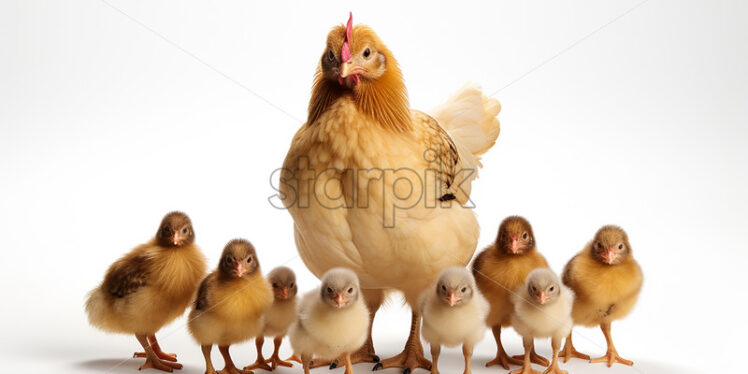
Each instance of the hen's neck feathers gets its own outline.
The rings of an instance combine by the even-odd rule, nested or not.
[[[352,96],[359,111],[374,118],[381,126],[395,132],[404,132],[412,130],[412,121],[407,92],[398,63],[388,50],[383,50],[387,63],[387,68],[383,75],[374,81],[362,80],[352,92],[346,90],[336,82],[326,79],[319,67],[315,75],[311,97],[309,105],[307,125],[312,126],[327,109],[340,97],[348,94]]]

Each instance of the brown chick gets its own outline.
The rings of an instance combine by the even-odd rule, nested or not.
[[[201,347],[206,363],[206,374],[216,374],[210,355],[213,344],[217,344],[225,363],[222,374],[240,374],[251,373],[251,371],[237,369],[229,353],[229,345],[245,341],[260,334],[263,327],[263,315],[272,302],[273,296],[269,285],[262,275],[255,249],[250,242],[243,239],[234,239],[225,246],[217,269],[207,276],[200,285],[197,297],[189,317],[188,327],[190,332]]]
[[[491,327],[497,346],[497,354],[495,358],[487,363],[486,366],[500,365],[507,370],[510,364],[518,365],[522,364],[521,356],[509,357],[504,349],[500,338],[501,328],[511,326],[510,318],[514,310],[513,304],[511,300],[512,292],[522,285],[530,272],[537,268],[548,268],[545,258],[536,249],[535,239],[531,225],[525,218],[518,216],[509,216],[500,225],[495,243],[483,250],[476,258],[472,266],[473,274],[480,292],[486,297],[491,307],[486,322]],[[530,356],[533,363],[548,366],[548,360],[538,355],[535,351],[533,346]]]
[[[612,322],[624,318],[631,311],[635,304],[642,286],[643,276],[641,269],[633,257],[627,234],[620,227],[610,225],[599,228],[593,240],[586,245],[584,249],[568,262],[563,273],[563,283],[573,290],[576,296],[573,306],[572,317],[575,324],[589,327],[599,325],[607,341],[607,352],[605,356],[591,360],[591,363],[605,362],[610,368],[615,362],[631,366],[634,362],[621,358],[618,354],[613,342],[610,331]],[[588,355],[578,353],[573,346],[571,332],[561,353],[565,363],[571,357],[590,359]]]
[[[139,369],[153,368],[170,372],[174,369],[181,369],[182,365],[176,363],[176,354],[163,353],[154,335],[160,328],[182,315],[192,299],[206,270],[206,259],[194,242],[194,232],[189,216],[180,212],[171,212],[164,217],[154,239],[137,247],[110,266],[101,285],[90,292],[86,305],[89,322],[94,326],[108,332],[134,334],[146,352],[135,353],[135,357],[145,357],[146,361]]]
[[[264,326],[260,335],[256,337],[255,341],[257,353],[256,363],[246,367],[245,370],[249,370],[259,368],[270,371],[274,370],[279,366],[292,367],[291,363],[280,359],[279,352],[280,346],[289,328],[296,318],[297,297],[298,289],[295,274],[291,269],[285,266],[280,266],[269,272],[266,278],[273,288],[273,293],[274,299],[272,305],[267,309],[264,319]],[[262,349],[265,336],[273,337],[274,346],[274,350],[270,358],[265,360],[262,353]],[[294,359],[298,360],[294,355],[289,359]]]

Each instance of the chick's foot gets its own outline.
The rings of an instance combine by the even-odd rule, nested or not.
[[[509,374],[541,374],[540,372],[533,369],[531,364],[527,363],[522,366],[522,368],[514,370],[509,372]]]
[[[552,362],[548,369],[543,372],[543,374],[568,374],[568,372],[560,369],[560,368],[557,361],[553,361],[555,362]]]
[[[568,362],[569,359],[574,358],[579,358],[585,360],[590,360],[590,356],[582,353],[578,352],[573,345],[570,338],[567,338],[563,348],[559,353],[559,357],[563,358],[564,363]]]
[[[629,366],[633,366],[633,361],[628,360],[623,358],[619,356],[616,350],[609,350],[606,355],[601,357],[590,360],[590,363],[607,363],[607,367],[612,367],[614,363],[618,363],[623,364]]]
[[[239,369],[234,366],[228,366],[217,372],[219,374],[253,374],[253,372],[249,370],[243,370]]]
[[[547,359],[537,354],[533,347],[533,349],[530,355],[530,361],[535,364],[537,364],[546,367],[550,365],[550,361]],[[512,357],[515,359],[520,360],[525,356],[521,355],[516,355]]]
[[[501,365],[505,369],[509,369],[510,365],[522,365],[522,360],[511,357],[502,349],[498,351],[496,357],[492,360],[486,363],[486,367],[497,365]]]
[[[261,357],[258,357],[256,361],[252,364],[244,367],[243,369],[246,371],[250,371],[256,369],[260,369],[270,371],[272,371],[273,368],[266,362],[269,362],[265,360]]]
[[[427,370],[431,370],[433,364],[424,355],[421,345],[407,344],[403,352],[393,357],[381,361],[374,366],[373,370],[396,367],[394,368],[403,368],[403,374],[411,374],[415,369],[420,368]]]
[[[266,364],[270,363],[270,365],[273,371],[274,370],[279,366],[288,367],[292,367],[293,365],[291,362],[285,361],[281,359],[278,355],[272,355],[270,358],[265,361]],[[292,357],[288,359],[294,358]]]
[[[141,366],[140,366],[139,370],[143,370],[151,368],[167,372],[171,372],[175,369],[183,369],[181,364],[159,359],[160,358],[150,358],[146,357],[146,362]]]
[[[302,360],[297,355],[293,354],[284,361],[293,361],[302,364]]]

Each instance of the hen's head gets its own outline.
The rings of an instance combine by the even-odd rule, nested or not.
[[[396,65],[391,53],[372,29],[364,25],[352,25],[352,14],[345,26],[341,25],[333,28],[328,35],[325,51],[321,59],[321,69],[325,78],[346,88],[353,91],[361,82],[370,83],[382,77],[388,70],[388,61]]]
[[[592,256],[598,261],[604,264],[611,265],[615,265],[624,261],[631,254],[631,249],[626,232],[618,226],[607,225],[598,230],[592,243],[591,250]]]

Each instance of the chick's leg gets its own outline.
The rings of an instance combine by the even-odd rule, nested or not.
[[[471,345],[463,344],[463,347],[462,347],[465,364],[464,374],[471,374],[471,360],[473,352],[473,346]]]
[[[353,364],[365,362],[368,363],[378,363],[380,359],[375,352],[372,336],[372,331],[374,319],[377,312],[384,300],[385,294],[385,290],[381,289],[364,289],[362,292],[367,308],[370,312],[369,327],[367,340],[361,348],[350,356]],[[313,368],[328,365],[330,369],[335,369],[344,357],[342,356],[333,361],[315,361],[312,365]]]
[[[148,341],[146,335],[136,335],[136,337],[139,342],[144,349],[146,361],[140,368],[140,370],[152,368],[164,371],[171,372],[175,369],[181,369],[183,365],[165,360],[163,360],[158,357]]]
[[[508,374],[541,374],[532,368],[531,356],[531,352],[534,346],[533,338],[523,337],[523,342],[525,353],[523,357],[524,358],[521,369],[516,369]]]
[[[230,355],[229,350],[229,346],[219,346],[219,350],[224,359],[224,368],[217,373],[220,374],[250,374],[254,372],[246,370],[241,370],[236,367]]]
[[[532,349],[530,355],[531,362],[542,366],[549,366],[550,362],[549,360],[537,354],[534,347],[534,343],[533,342]],[[520,359],[524,357],[521,355],[515,355],[517,356],[513,356],[513,358],[518,359]]]
[[[210,354],[212,349],[212,344],[210,345],[202,345],[201,348],[206,364],[206,369],[205,374],[216,374],[216,372],[213,366]]]
[[[568,372],[560,369],[558,364],[558,360],[560,345],[560,338],[554,337],[552,340],[552,344],[553,354],[551,363],[547,370],[542,374],[567,374]]]
[[[174,353],[164,353],[161,349],[155,335],[148,335],[148,341],[157,357],[163,360],[174,362],[178,361],[177,360],[177,355]],[[135,352],[133,357],[137,358],[141,358],[146,357],[146,352]]]
[[[604,323],[600,325],[602,331],[604,335],[608,346],[606,355],[601,357],[590,360],[591,363],[598,363],[603,362],[607,363],[608,367],[612,367],[614,363],[618,363],[630,366],[634,365],[632,361],[621,358],[618,354],[613,342],[611,335],[611,323]]]
[[[276,336],[273,341],[274,343],[274,349],[273,353],[269,359],[265,363],[270,363],[272,370],[275,370],[278,366],[291,367],[293,366],[292,363],[280,359],[279,354],[279,349],[282,343],[283,336]],[[294,357],[296,356],[291,356]]]
[[[431,374],[439,374],[438,367],[438,359],[440,354],[441,346],[436,344],[430,344],[430,349],[432,361]]]
[[[565,360],[562,361],[565,363],[571,358],[578,358],[586,360],[590,360],[590,356],[581,353],[577,351],[573,345],[572,340],[572,333],[569,333],[568,337],[567,337],[563,348],[559,355],[561,357]]]
[[[403,368],[403,374],[410,374],[414,369],[419,368],[430,370],[432,366],[431,362],[425,358],[422,346],[420,342],[420,325],[421,317],[417,312],[413,311],[410,333],[403,352],[391,358],[381,361],[374,366],[374,370],[382,368],[390,368],[392,367]]]
[[[492,327],[492,332],[494,336],[496,342],[497,348],[497,352],[496,357],[492,360],[486,363],[486,368],[494,365],[501,365],[505,369],[509,370],[509,365],[521,365],[523,361],[509,356],[504,349],[501,340],[501,325],[497,325]]]
[[[256,361],[252,364],[244,367],[244,370],[263,369],[269,371],[273,370],[266,362],[263,356],[262,352],[262,348],[264,344],[264,336],[258,336],[255,340],[256,349],[257,353]]]

